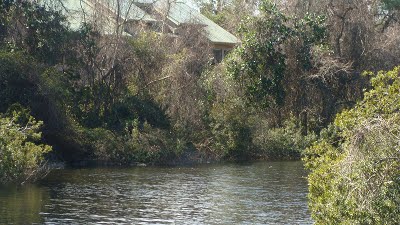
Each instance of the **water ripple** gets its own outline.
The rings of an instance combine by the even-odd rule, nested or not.
[[[16,190],[6,190],[0,189],[0,201],[7,203],[0,207],[0,224],[4,223],[29,224],[37,223],[52,224],[202,224],[313,224],[307,209],[307,184],[305,178],[305,173],[300,162],[262,162],[242,165],[230,164],[175,168],[133,168],[121,169],[109,168],[58,170],[51,173],[49,177],[38,185],[29,186]],[[31,213],[14,213],[22,209]]]

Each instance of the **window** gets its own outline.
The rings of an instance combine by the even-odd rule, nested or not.
[[[221,49],[214,49],[213,52],[215,62],[220,63],[222,61],[223,57],[223,50]]]

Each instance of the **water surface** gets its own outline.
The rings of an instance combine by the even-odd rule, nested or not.
[[[202,165],[193,167],[143,168],[97,168],[56,170],[42,181],[36,184],[19,187],[0,187],[0,224],[159,224],[313,224],[307,208],[307,183],[305,179],[306,174],[300,162],[256,162],[258,163],[239,164]]]

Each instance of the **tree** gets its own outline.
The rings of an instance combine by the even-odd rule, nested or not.
[[[43,123],[41,121],[37,121],[30,115],[28,110],[24,109],[19,105],[13,105],[8,111],[7,115],[0,115],[0,183],[17,182],[23,182],[36,179],[46,171],[44,164],[44,154],[45,154],[52,150],[50,146],[43,144],[39,144],[41,137],[39,130]]]
[[[312,64],[312,46],[323,43],[325,36],[324,17],[307,14],[303,19],[287,16],[278,9],[277,5],[269,1],[262,1],[260,8],[260,15],[247,18],[240,28],[240,32],[242,36],[242,45],[236,49],[229,62],[228,60],[230,74],[243,85],[247,92],[250,102],[257,104],[263,108],[275,109],[277,125],[282,122],[281,109],[284,105],[286,99],[285,97],[291,90],[302,78],[302,74],[312,70],[316,66]]]
[[[3,46],[11,50],[23,50],[40,61],[50,65],[54,65],[60,63],[63,59],[64,55],[68,52],[68,37],[70,33],[66,25],[66,18],[59,12],[46,9],[44,6],[28,1],[0,1],[0,10],[1,14],[0,19],[1,24],[0,27],[1,32],[0,41],[3,41]]]
[[[209,1],[211,2],[203,1],[199,2],[200,9],[201,13],[225,29],[234,34],[238,34],[238,26],[241,22],[244,19],[248,16],[254,15],[257,10],[258,1],[256,0],[247,1],[249,0],[242,0],[224,1],[220,1]]]
[[[397,224],[399,220],[400,204],[400,154],[398,146],[400,139],[400,116],[399,112],[400,100],[398,96],[400,92],[400,81],[399,74],[400,68],[396,67],[391,71],[385,72],[381,71],[371,79],[372,90],[365,92],[364,99],[353,108],[338,114],[333,125],[321,133],[320,140],[306,151],[304,161],[311,172],[308,178],[309,182],[309,203],[312,215],[317,224]]]

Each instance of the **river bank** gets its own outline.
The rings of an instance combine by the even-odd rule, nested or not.
[[[224,159],[220,157],[218,158],[212,155],[208,155],[197,151],[184,151],[180,156],[170,160],[166,161],[144,162],[134,161],[130,162],[126,162],[107,160],[86,159],[82,160],[63,161],[59,160],[53,160],[48,161],[48,167],[51,169],[75,168],[79,168],[106,167],[136,167],[159,166],[175,167],[180,166],[195,166],[211,164],[238,163],[272,162],[279,161],[300,161],[301,159],[300,154],[291,156],[289,155],[277,157],[271,157],[267,155],[259,155],[244,159],[239,160],[237,159]]]

